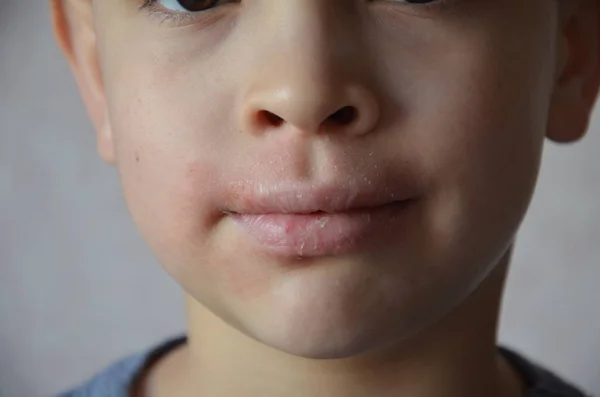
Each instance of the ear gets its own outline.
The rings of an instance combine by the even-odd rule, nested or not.
[[[600,84],[600,33],[599,29],[600,13],[598,0],[569,0],[562,3],[560,13],[559,50],[556,82],[551,105],[547,133],[547,137],[555,142],[564,143],[573,142],[582,138],[587,131]]]
[[[55,37],[70,66],[80,90],[81,95],[97,134],[97,146],[100,156],[109,164],[115,164],[115,157],[112,132],[109,120],[107,106],[98,55],[96,35],[94,27],[92,0],[51,0],[52,19]]]

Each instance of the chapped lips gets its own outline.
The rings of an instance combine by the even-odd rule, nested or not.
[[[255,244],[258,249],[281,256],[310,257],[332,255],[355,252],[365,248],[384,231],[389,229],[382,226],[400,221],[399,215],[409,208],[409,204],[415,200],[415,192],[408,184],[398,183],[375,183],[363,177],[361,184],[350,181],[344,184],[334,185],[321,185],[297,183],[288,183],[276,185],[254,184],[235,185],[232,197],[223,212],[229,215],[234,222]]]
[[[233,188],[232,198],[223,211],[225,212],[240,214],[283,214],[342,213],[366,210],[414,198],[414,193],[399,183],[394,185],[369,183],[361,184],[349,182],[343,185],[322,185],[298,183],[286,183],[277,185],[249,184]]]

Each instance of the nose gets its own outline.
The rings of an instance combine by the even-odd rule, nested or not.
[[[347,84],[330,80],[318,82],[305,77],[291,76],[288,69],[278,80],[273,79],[259,88],[252,91],[250,97],[244,101],[242,113],[243,130],[257,135],[278,130],[294,131],[305,134],[344,134],[352,136],[358,136],[370,133],[374,128],[379,118],[379,107],[374,95],[367,89],[357,84]]]
[[[317,12],[310,13],[296,13],[277,27],[282,31],[271,32],[260,47],[255,47],[253,61],[244,72],[245,86],[239,103],[241,130],[256,135],[275,132],[310,134],[342,134],[350,136],[361,136],[373,132],[380,116],[380,104],[368,71],[368,65],[363,64],[364,52],[360,47],[362,40],[348,37],[352,29],[333,30],[331,22]],[[281,21],[287,16],[278,15]]]

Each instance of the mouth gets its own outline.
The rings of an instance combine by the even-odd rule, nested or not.
[[[302,187],[289,185],[268,188],[261,186],[250,194],[246,191],[239,195],[224,212],[259,251],[285,257],[314,257],[347,254],[364,250],[374,241],[385,238],[391,227],[398,224],[417,199],[407,191],[401,191],[396,184],[394,191],[383,186],[366,188],[356,185],[347,185],[343,187]]]
[[[302,215],[323,213],[328,214],[360,212],[407,200],[413,197],[414,193],[400,184],[393,185],[368,183],[366,187],[353,183],[335,186],[319,186],[302,184],[286,183],[288,184],[272,185],[268,186],[260,184],[244,186],[229,196],[233,197],[223,211],[227,213],[260,215],[261,214],[293,214]]]

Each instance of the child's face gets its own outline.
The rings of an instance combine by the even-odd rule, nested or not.
[[[393,341],[438,319],[478,285],[510,247],[534,189],[548,120],[572,117],[557,103],[565,100],[559,80],[565,63],[560,48],[564,45],[556,2],[548,0],[457,0],[424,2],[332,0],[162,1],[164,8],[185,5],[198,8],[215,3],[214,9],[177,20],[140,6],[141,0],[101,0],[93,5],[103,83],[94,80],[92,52],[85,53],[91,35],[81,29],[79,75],[89,109],[98,125],[100,150],[105,159],[116,162],[130,210],[142,233],[165,267],[189,294],[244,333],[285,351],[308,356],[349,356]],[[368,191],[367,198],[412,199],[411,203],[382,220],[374,211],[363,215],[334,215],[245,217],[231,213],[299,211],[306,204],[327,210],[327,194],[360,195]],[[286,192],[283,204],[269,194]],[[568,139],[559,128],[555,136]]]

